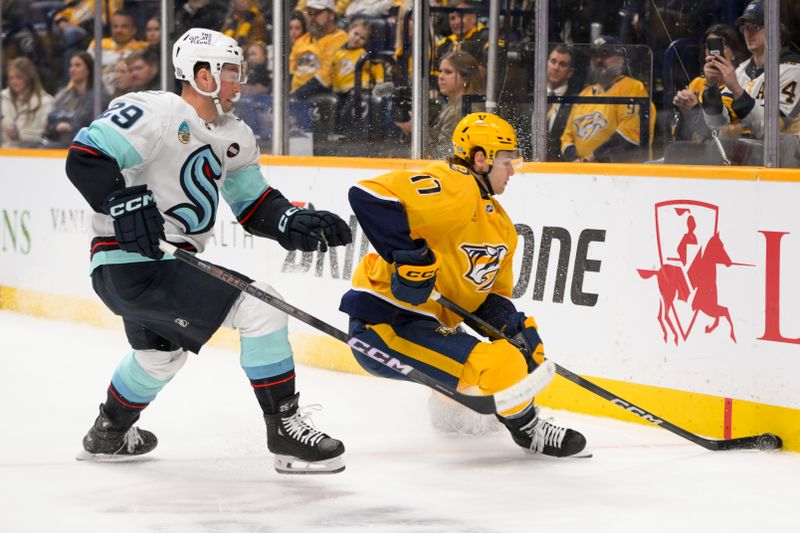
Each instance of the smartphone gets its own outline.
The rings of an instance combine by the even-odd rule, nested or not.
[[[724,56],[724,42],[723,38],[719,37],[709,37],[706,42],[706,45],[709,55],[715,55]]]

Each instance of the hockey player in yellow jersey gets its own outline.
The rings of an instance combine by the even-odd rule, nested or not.
[[[505,191],[518,157],[517,136],[510,123],[490,113],[473,113],[461,119],[453,135],[454,154],[446,161],[432,163],[419,172],[400,170],[359,182],[349,191],[349,200],[359,223],[377,252],[365,256],[353,275],[353,288],[343,296],[340,308],[350,316],[350,335],[400,359],[454,389],[476,390],[489,395],[519,382],[543,360],[544,352],[534,318],[516,310],[511,298],[513,283],[512,262],[517,243],[515,227],[496,197]],[[578,431],[557,426],[539,416],[532,399],[497,414],[516,443],[534,453],[560,457],[581,454],[587,441]],[[485,342],[457,328],[462,319],[430,298],[434,289],[525,345],[522,351],[506,340]],[[358,363],[373,375],[402,379],[398,374],[354,351]]]
[[[561,139],[561,149],[565,161],[602,162],[628,162],[645,160],[649,155],[648,150],[641,147],[639,106],[632,104],[577,103],[573,106]],[[625,59],[623,47],[616,38],[601,36],[593,44],[588,86],[578,95],[584,97],[649,97],[643,82],[623,74]],[[655,107],[650,102],[650,139],[652,143],[655,128]]]

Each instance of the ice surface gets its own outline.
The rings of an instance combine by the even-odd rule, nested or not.
[[[549,460],[525,455],[504,432],[470,437],[444,435],[432,429],[427,409],[428,391],[420,386],[302,367],[297,370],[301,404],[322,403],[325,409],[313,417],[317,427],[345,441],[347,471],[333,476],[286,476],[275,473],[266,448],[263,423],[255,400],[234,352],[207,348],[192,358],[143,416],[139,425],[156,433],[161,443],[146,461],[124,464],[90,464],[74,461],[82,437],[94,419],[114,367],[128,349],[123,334],[0,311],[0,532],[119,533],[367,532],[374,533],[493,532],[751,532],[779,526],[796,532],[800,519],[797,503],[800,455],[786,452],[709,452],[660,429],[560,412],[546,413],[586,434],[595,456],[591,459]]]

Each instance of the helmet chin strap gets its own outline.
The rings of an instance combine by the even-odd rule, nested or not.
[[[217,111],[219,116],[225,114],[218,96],[221,85],[219,75],[212,73],[212,76],[215,81],[216,89],[212,92],[202,90],[198,87],[194,78],[189,80],[192,87],[200,94],[211,98]],[[234,102],[238,101],[240,95],[238,92],[233,100]]]
[[[495,193],[491,184],[489,177],[489,173],[491,172],[493,165],[490,165],[488,171],[484,173],[478,172],[473,169],[472,168],[472,172],[475,177],[478,184],[489,196],[493,196]]]

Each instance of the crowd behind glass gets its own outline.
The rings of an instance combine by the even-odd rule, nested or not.
[[[760,0],[549,0],[548,57],[545,65],[547,85],[547,161],[762,165],[765,122],[763,73],[765,57],[764,6]],[[289,0],[287,14],[289,149],[292,154],[382,157],[410,157],[413,9],[409,0]],[[2,148],[62,148],[68,146],[75,133],[93,119],[95,81],[99,83],[102,105],[128,92],[161,89],[161,3],[156,0],[102,0],[101,79],[95,80],[95,0],[38,1],[2,0]],[[483,109],[487,85],[489,3],[466,0],[432,0],[429,31],[429,127],[425,128],[424,158],[446,157],[454,126],[466,112]],[[235,112],[252,127],[264,153],[271,152],[274,56],[272,0],[176,0],[167,35],[177,36],[193,26],[219,30],[239,41],[249,66],[249,78]],[[507,0],[501,4],[497,61],[498,113],[517,127],[527,159],[531,159],[534,99],[534,0]],[[800,167],[800,2],[785,0],[780,5],[779,104],[779,150],[781,167]]]

